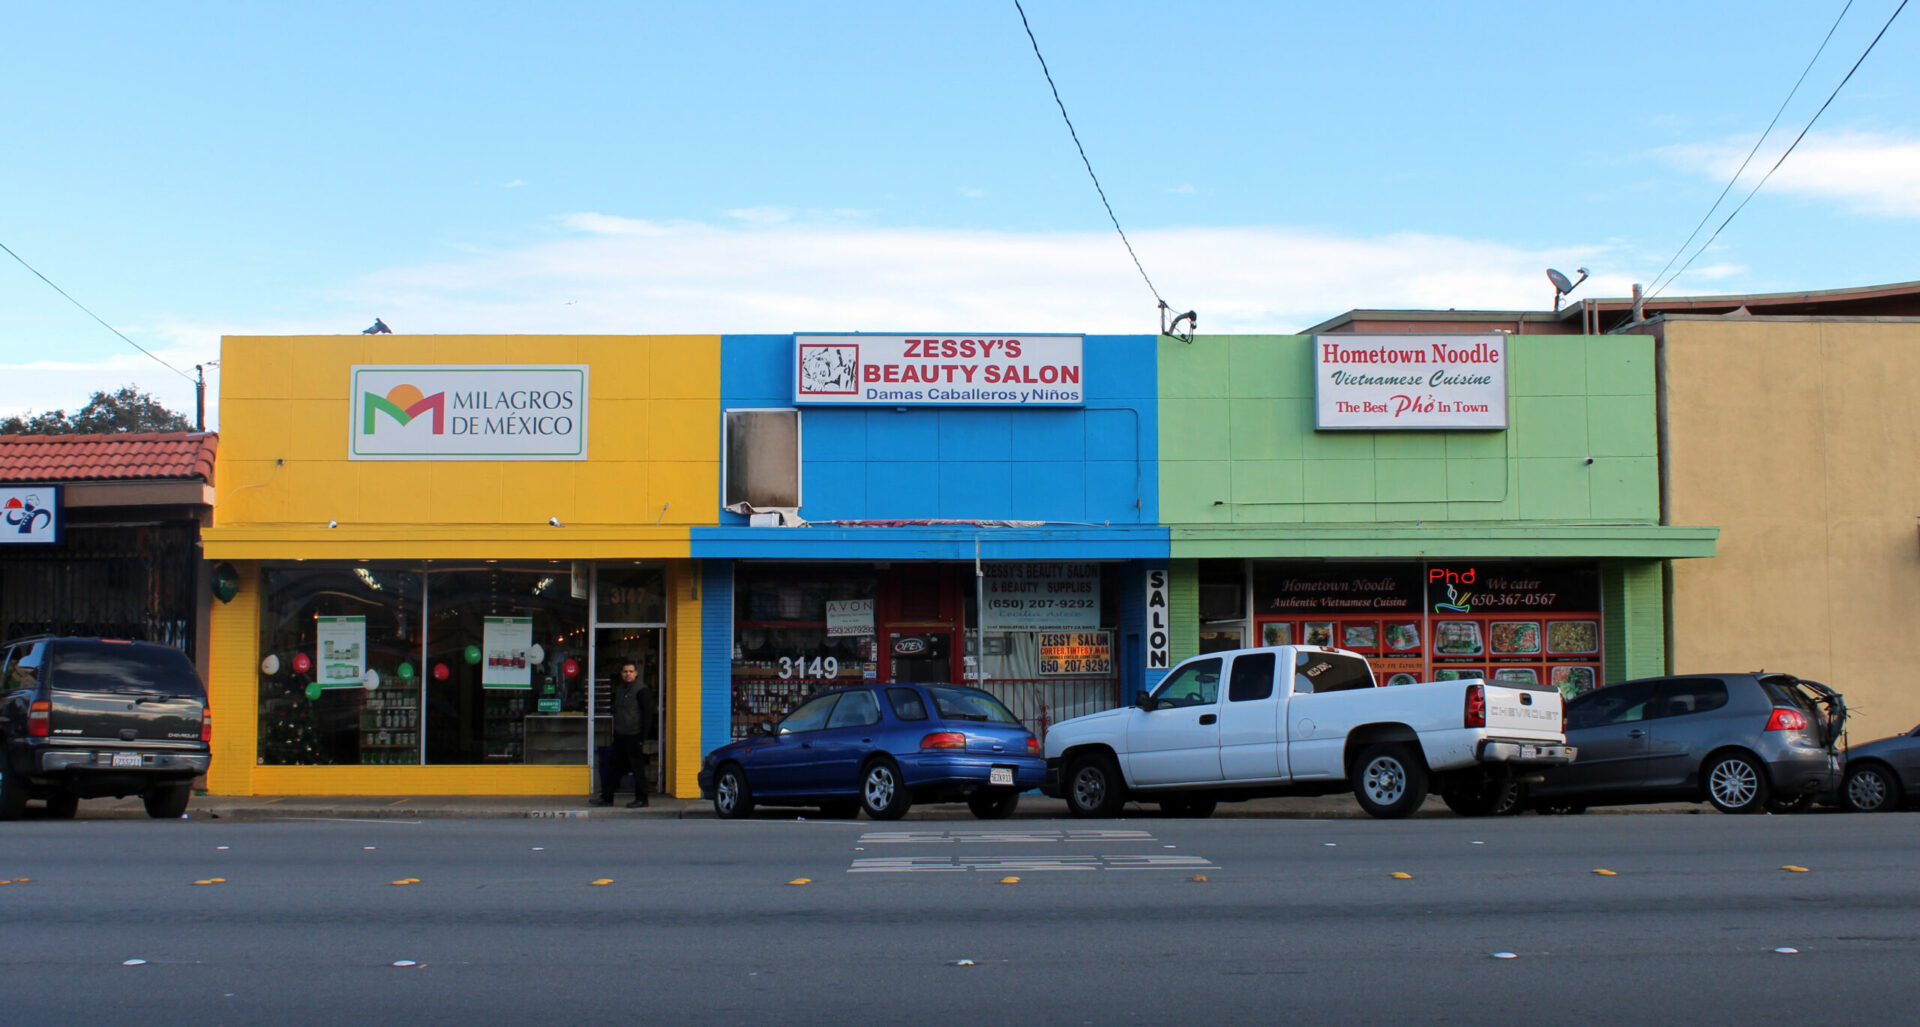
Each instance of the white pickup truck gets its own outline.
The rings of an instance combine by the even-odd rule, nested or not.
[[[1576,757],[1563,734],[1563,701],[1558,691],[1463,680],[1380,687],[1364,656],[1343,650],[1308,646],[1277,646],[1212,653],[1183,661],[1133,705],[1059,722],[1045,733],[1046,794],[1064,798],[1074,816],[1114,816],[1130,798],[1154,802],[1173,815],[1208,816],[1220,800],[1328,794],[1351,788],[1361,806],[1376,818],[1403,818],[1420,807],[1431,788],[1463,816],[1494,813],[1509,785]]]

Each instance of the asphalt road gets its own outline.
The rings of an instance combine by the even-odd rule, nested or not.
[[[1733,1023],[1906,1022],[1920,995],[1920,814],[1732,817],[1709,814],[1465,820],[1022,820],[1009,822],[437,820],[414,822],[23,821],[0,826],[1,893],[0,1006],[8,1022],[379,1023],[1236,1023],[1300,1018],[1320,1022],[1622,1023],[1635,1021]]]

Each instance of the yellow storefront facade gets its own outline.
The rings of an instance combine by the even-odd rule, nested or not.
[[[659,698],[652,786],[671,795],[698,795],[701,681],[699,564],[689,557],[689,528],[714,522],[719,481],[720,337],[319,336],[223,339],[218,496],[203,548],[232,597],[212,610],[208,683],[217,724],[209,790],[217,794],[587,794],[591,753],[607,742],[607,682],[623,660],[634,659]]]

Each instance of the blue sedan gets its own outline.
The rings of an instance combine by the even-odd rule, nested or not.
[[[702,792],[722,818],[746,817],[756,805],[817,806],[829,817],[849,818],[863,809],[875,820],[899,819],[914,802],[965,801],[978,819],[998,819],[1012,815],[1021,792],[1041,785],[1045,768],[1039,742],[997,699],[979,689],[943,684],[871,684],[825,692],[806,701],[773,727],[716,749],[705,757],[698,777]]]

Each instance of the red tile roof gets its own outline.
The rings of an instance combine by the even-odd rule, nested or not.
[[[218,438],[216,433],[160,433],[81,435],[0,435],[0,482],[47,482],[197,478],[211,483]]]

